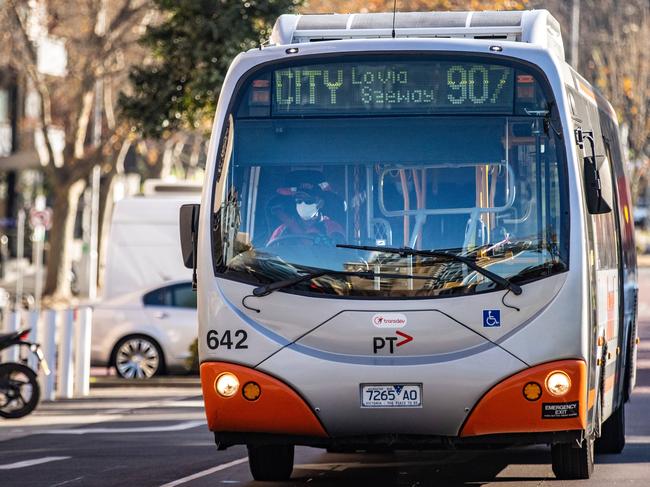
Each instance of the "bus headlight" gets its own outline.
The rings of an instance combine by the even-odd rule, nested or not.
[[[215,389],[218,394],[224,397],[231,397],[238,391],[239,387],[239,381],[235,375],[229,372],[225,372],[218,376],[215,382]]]
[[[571,387],[571,381],[569,377],[565,372],[559,371],[555,371],[550,373],[547,377],[545,382],[546,388],[551,395],[558,396],[562,396],[568,393]]]

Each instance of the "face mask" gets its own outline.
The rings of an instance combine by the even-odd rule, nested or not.
[[[318,207],[318,203],[308,204],[302,202],[296,203],[296,208],[297,212],[302,219],[306,221],[312,220],[317,217],[319,209]]]

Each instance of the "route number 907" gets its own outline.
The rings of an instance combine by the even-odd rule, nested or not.
[[[229,350],[234,349],[248,349],[248,345],[245,343],[248,337],[246,330],[239,329],[234,331],[234,333],[229,330],[224,330],[220,337],[218,332],[215,330],[209,330],[207,333],[206,343],[208,348],[212,350],[216,350],[220,347],[225,348]]]

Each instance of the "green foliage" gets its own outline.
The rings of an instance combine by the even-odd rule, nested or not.
[[[169,130],[184,128],[199,128],[212,119],[223,79],[230,63],[238,53],[255,47],[268,38],[274,21],[281,14],[291,12],[302,0],[153,0],[163,17],[163,21],[148,28],[141,42],[151,53],[154,62],[139,66],[131,71],[130,78],[134,88],[133,94],[120,96],[120,104],[124,115],[131,120],[136,130],[146,136],[159,137]]]
[[[190,355],[186,358],[185,363],[186,368],[188,372],[193,373],[199,373],[200,368],[198,352],[198,339],[195,339],[192,343],[189,348]]]

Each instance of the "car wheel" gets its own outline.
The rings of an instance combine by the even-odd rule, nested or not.
[[[130,336],[124,338],[119,341],[115,348],[113,356],[113,364],[119,377],[127,379],[148,379],[163,371],[163,354],[158,344],[152,338],[144,336]]]

